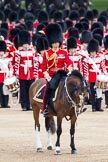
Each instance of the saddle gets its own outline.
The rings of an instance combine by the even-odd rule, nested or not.
[[[37,92],[33,98],[33,100],[34,100],[41,103],[43,102],[43,99],[44,89],[46,85],[45,83]],[[53,102],[56,101],[58,90],[60,88],[57,87],[55,91],[54,97],[52,99]]]

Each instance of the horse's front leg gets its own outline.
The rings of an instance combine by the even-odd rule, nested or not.
[[[78,153],[76,148],[75,147],[74,139],[75,131],[75,121],[74,124],[72,119],[71,121],[71,127],[70,131],[71,143],[70,142],[71,152],[73,154],[77,154]]]
[[[37,148],[37,152],[42,152],[42,145],[40,135],[40,123],[38,127],[37,126],[36,135],[36,142]]]
[[[62,118],[58,118],[57,116],[57,133],[56,131],[57,135],[56,147],[55,154],[57,155],[61,154],[60,145],[60,136],[62,132],[62,126],[61,128]]]

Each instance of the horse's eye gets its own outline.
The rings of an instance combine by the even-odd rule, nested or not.
[[[74,87],[73,88],[74,91],[78,91],[78,87],[76,86]]]

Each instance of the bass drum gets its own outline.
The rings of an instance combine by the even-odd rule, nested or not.
[[[107,89],[108,87],[108,76],[104,75],[98,75],[97,78],[97,83],[96,81],[97,88],[102,89]]]
[[[8,88],[9,92],[14,93],[18,92],[19,90],[19,80],[14,76],[12,77],[6,78],[4,81],[4,85]]]

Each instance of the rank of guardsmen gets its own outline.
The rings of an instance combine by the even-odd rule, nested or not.
[[[89,11],[83,8],[79,8],[78,10],[65,10],[59,11],[55,8],[50,8],[48,12],[43,10],[38,10],[28,11],[21,9],[17,12],[9,8],[5,8],[2,10],[0,10],[0,108],[10,108],[9,102],[11,92],[13,96],[19,96],[19,103],[23,111],[32,110],[29,99],[29,88],[32,83],[36,80],[42,78],[46,78],[46,86],[44,90],[43,101],[43,109],[42,109],[44,116],[48,115],[47,105],[49,96],[54,91],[47,91],[51,79],[58,70],[64,70],[68,74],[74,69],[78,70],[84,77],[85,81],[90,85],[90,91],[88,96],[85,101],[85,105],[91,105],[91,111],[93,112],[97,111],[102,112],[104,111],[102,103],[103,95],[105,95],[105,105],[108,109],[108,11],[99,11],[95,9]],[[56,89],[60,80],[66,73],[63,73],[54,84],[51,89],[55,90]]]

